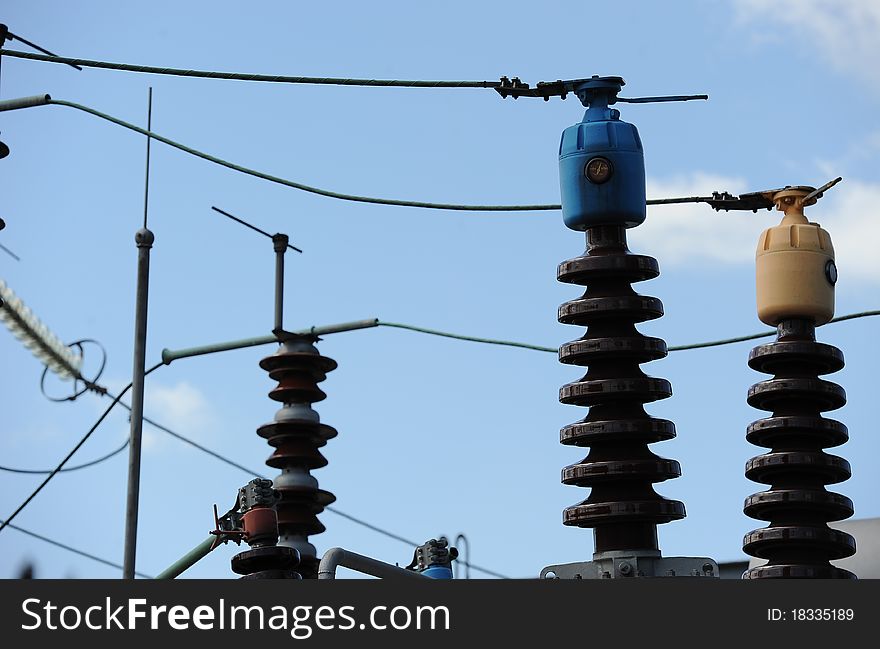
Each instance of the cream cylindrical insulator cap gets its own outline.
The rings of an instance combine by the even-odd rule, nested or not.
[[[832,243],[828,232],[815,223],[810,223],[803,214],[802,198],[809,193],[809,188],[784,190],[773,196],[778,209],[786,213],[781,225],[766,229],[760,236],[756,254],[756,292],[758,318],[765,323],[774,327],[783,319],[812,319],[816,325],[822,325],[832,319],[834,312],[834,286],[837,276]]]

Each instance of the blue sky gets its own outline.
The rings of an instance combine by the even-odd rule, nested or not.
[[[709,102],[621,106],[622,118],[637,124],[645,147],[649,198],[725,190],[736,192],[844,178],[808,215],[830,231],[838,254],[837,315],[878,308],[880,163],[878,6],[870,0],[631,2],[264,3],[246,10],[238,3],[8,1],[0,18],[12,31],[65,56],[173,67],[313,76],[482,80],[515,75],[530,83],[600,74],[624,76],[626,96],[707,92]],[[272,326],[273,258],[269,241],[211,212],[213,204],[271,231],[286,232],[305,254],[288,256],[285,323],[289,329],[371,318],[555,347],[582,334],[556,322],[556,308],[578,292],[555,281],[555,265],[584,251],[583,236],[563,227],[560,213],[462,213],[340,202],[244,176],[154,143],[149,223],[157,238],[152,254],[147,364],[158,362],[162,350],[267,334]],[[381,328],[327,336],[319,349],[340,364],[322,386],[329,397],[315,408],[340,434],[324,448],[330,465],[314,474],[337,497],[337,508],[413,540],[466,533],[473,562],[511,576],[532,577],[545,565],[591,558],[592,532],[562,526],[561,509],[586,497],[588,491],[559,484],[559,470],[584,455],[558,443],[558,429],[586,411],[557,403],[558,387],[580,375],[548,353],[474,344]],[[503,100],[491,90],[345,88],[188,79],[86,69],[4,58],[0,98],[49,93],[145,125],[147,89],[153,87],[153,130],[217,156],[304,183],[348,193],[439,202],[552,203],[559,201],[556,156],[560,132],[583,117],[577,101]],[[4,244],[22,258],[0,257],[0,275],[61,339],[95,338],[109,351],[103,382],[117,391],[131,379],[136,253],[133,239],[143,214],[144,137],[71,109],[54,106],[0,113],[0,133],[13,152],[0,163]],[[648,409],[677,423],[678,437],[651,449],[682,464],[683,477],[657,486],[659,493],[685,502],[688,518],[659,528],[663,554],[740,559],[742,535],[760,524],[742,515],[742,500],[761,487],[743,478],[744,461],[761,451],[744,440],[745,426],[762,415],[744,403],[747,388],[764,377],[745,365],[752,342],[673,354],[644,368],[673,382],[674,396]],[[761,331],[754,309],[754,246],[761,231],[779,221],[776,213],[716,213],[705,206],[651,207],[646,223],[629,234],[632,250],[657,257],[663,275],[636,288],[663,300],[667,315],[640,328],[675,345]],[[260,472],[270,449],[255,432],[277,409],[266,394],[274,385],[257,364],[272,346],[175,362],[147,378],[146,415]],[[138,569],[155,575],[205,537],[212,524],[211,505],[227,508],[248,476],[147,426],[143,459]],[[0,331],[1,464],[26,468],[54,467],[108,405],[94,394],[60,405],[39,395],[40,364],[6,331]],[[92,469],[57,476],[16,520],[18,525],[121,563],[126,475],[125,453]],[[849,426],[852,440],[836,451],[853,464],[853,477],[835,489],[854,499],[857,519],[880,516],[875,401],[877,320],[863,319],[820,328],[819,338],[844,350],[847,367],[831,378],[845,387],[850,402],[834,415]],[[14,576],[23,562],[34,560],[40,577],[117,577],[119,572],[7,529],[0,534],[0,577]],[[327,533],[311,538],[320,552],[337,545],[393,563],[408,563],[413,549],[326,512]],[[73,460],[88,461],[118,446],[128,433],[126,412],[109,417]],[[39,482],[38,477],[1,473],[0,517],[8,516]],[[230,578],[231,545],[214,552],[186,576]]]

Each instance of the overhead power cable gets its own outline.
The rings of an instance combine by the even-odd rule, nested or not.
[[[119,447],[103,456],[82,464],[63,468],[58,472],[71,472],[91,467],[97,465],[114,457],[119,454],[127,448],[130,440],[126,439],[124,443]],[[0,471],[23,474],[50,474],[54,470],[41,470],[21,469],[0,465]]]
[[[16,254],[4,245],[0,244],[0,250],[2,250],[17,261],[21,262],[21,258]]]
[[[124,566],[111,561],[53,539],[31,531],[13,524],[9,524],[8,527],[19,532],[70,552],[89,559],[117,569],[122,570]],[[151,575],[136,571],[137,576],[147,579],[153,579]]]
[[[525,343],[458,334],[406,324],[389,322],[378,320],[378,326],[397,328],[437,336],[466,341],[488,344],[514,347],[552,353],[558,353],[558,348]],[[674,346],[668,347],[668,351],[680,351],[726,345],[775,335],[776,331],[767,331],[749,335],[712,341]],[[880,315],[880,310],[873,310],[844,315],[830,320],[828,324],[849,320]]]
[[[473,342],[496,345],[515,347],[539,351],[557,353],[558,349],[553,347],[548,347],[526,343],[485,338],[452,333],[406,324],[382,321],[380,320],[377,325],[386,327],[397,328],[437,336]]]
[[[774,330],[738,337],[730,338],[707,342],[682,345],[669,347],[667,351],[680,351],[726,345],[766,337],[773,336],[778,333]],[[832,319],[827,324],[880,315],[880,310],[872,310],[843,315]]]
[[[207,71],[118,63],[48,55],[2,49],[0,55],[24,59],[86,67],[122,71],[184,77],[295,84],[383,87],[430,88],[486,88],[493,89],[501,86],[500,81],[446,80],[393,80],[295,76]]]
[[[541,211],[562,209],[560,204],[536,205],[474,205],[443,203],[372,197],[349,194],[323,189],[286,179],[240,165],[190,147],[87,106],[62,100],[49,99],[46,103],[73,108],[87,113],[147,136],[186,153],[239,172],[278,184],[315,194],[346,201],[420,208],[465,211]]]

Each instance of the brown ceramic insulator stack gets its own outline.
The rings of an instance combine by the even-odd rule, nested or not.
[[[654,278],[660,273],[656,260],[651,257],[633,254],[627,249],[625,228],[617,226],[596,226],[587,229],[587,252],[582,256],[561,263],[558,270],[558,281],[587,287],[583,296],[559,307],[559,322],[588,327],[584,337],[561,346],[558,357],[562,363],[588,368],[585,376],[559,390],[561,403],[590,407],[587,418],[561,429],[562,444],[591,448],[588,457],[562,470],[562,483],[592,489],[587,499],[564,510],[563,524],[594,529],[595,554],[624,551],[658,555],[657,525],[685,517],[685,508],[681,502],[664,498],[654,491],[653,484],[680,476],[680,463],[653,455],[647,445],[675,437],[674,423],[648,415],[643,404],[667,398],[672,392],[669,381],[646,376],[639,365],[666,356],[666,344],[662,339],[645,336],[634,325],[661,317],[664,311],[660,299],[638,295],[630,284]]]
[[[853,556],[856,549],[854,537],[845,532],[831,528],[827,524],[853,516],[853,502],[845,496],[825,489],[825,485],[841,483],[850,477],[850,465],[844,458],[824,452],[824,448],[841,445],[848,440],[848,428],[839,421],[824,417],[822,413],[840,408],[846,403],[843,387],[818,377],[844,368],[843,353],[834,346],[815,341],[815,324],[802,318],[779,322],[777,342],[757,346],[750,354],[749,365],[754,369],[775,376],[751,387],[748,394],[748,404],[773,414],[748,426],[747,439],[752,443],[771,450],[747,461],[746,478],[771,486],[768,490],[751,495],[745,500],[744,511],[749,517],[769,522],[767,527],[752,531],[745,536],[743,548],[746,553],[769,561],[747,571],[743,578],[831,578],[854,579],[853,573],[833,565],[829,561]]]
[[[311,470],[326,466],[327,461],[318,449],[338,434],[335,429],[320,422],[318,413],[311,408],[312,404],[325,399],[326,395],[318,386],[337,365],[335,361],[320,354],[314,345],[318,338],[310,336],[291,336],[285,339],[275,354],[261,360],[260,365],[278,385],[269,394],[270,398],[285,404],[275,415],[273,422],[261,426],[256,432],[276,449],[265,463],[283,472],[272,481],[281,498],[276,506],[281,545],[295,548],[301,556],[299,571],[305,579],[317,579],[318,558],[315,547],[309,542],[309,536],[321,533],[326,529],[317,517],[325,507],[336,500],[333,494],[320,488]]]

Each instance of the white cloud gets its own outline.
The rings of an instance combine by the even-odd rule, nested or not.
[[[840,271],[841,281],[845,281],[850,278],[866,282],[880,283],[880,256],[877,251],[877,245],[880,240],[880,184],[875,184],[845,180],[826,195],[813,210],[815,214],[814,218],[824,226],[831,234],[836,254],[836,263]]]
[[[196,387],[184,380],[172,385],[165,385],[150,376],[145,383],[144,406],[144,415],[156,422],[180,434],[199,441],[204,440],[203,433],[218,430],[218,419],[204,394]],[[171,439],[168,434],[145,422],[143,427],[142,446],[144,451],[157,452],[180,445],[178,441]],[[130,436],[130,425],[129,412],[118,405],[114,410],[118,419],[123,421],[117,428],[120,442]],[[122,378],[107,377],[98,382],[107,386],[111,395],[118,395],[130,382],[130,377]],[[103,413],[109,403],[107,399],[89,399],[96,413]],[[127,391],[123,399],[126,404],[131,404],[131,391]]]
[[[171,386],[148,382],[145,389],[144,404],[144,414],[156,422],[190,438],[197,438],[199,434],[209,429],[216,423],[212,415],[207,399],[197,388],[184,381]],[[164,448],[168,439],[167,434],[145,423],[142,442],[144,450],[155,451]]]
[[[768,219],[755,220],[752,212],[716,212],[704,203],[649,206],[647,221],[630,234],[634,250],[645,251],[661,260],[662,265],[691,265],[708,261],[727,263],[749,263],[753,259],[755,243],[761,230],[771,223]],[[749,191],[744,180],[703,173],[696,173],[689,176],[663,180],[649,179],[647,183],[647,194],[649,198],[708,196],[714,191],[727,191],[733,194]]]
[[[649,206],[647,222],[630,233],[634,251],[645,252],[659,259],[662,265],[696,265],[707,262],[726,264],[753,264],[757,239],[765,228],[778,224],[782,215],[778,212],[716,212],[704,204]],[[880,185],[847,179],[826,193],[817,205],[807,209],[808,217],[818,222],[831,234],[842,281],[855,281],[861,283],[880,283],[880,257],[875,249],[880,237]],[[706,196],[715,190],[725,190],[735,194],[769,188],[746,186],[744,180],[696,172],[692,176],[658,180],[648,179],[648,197]]]
[[[741,19],[752,24],[771,25],[779,38],[796,40],[822,56],[834,67],[846,73],[853,74],[870,83],[876,90],[880,90],[880,4],[877,0],[734,0],[735,6]]]

